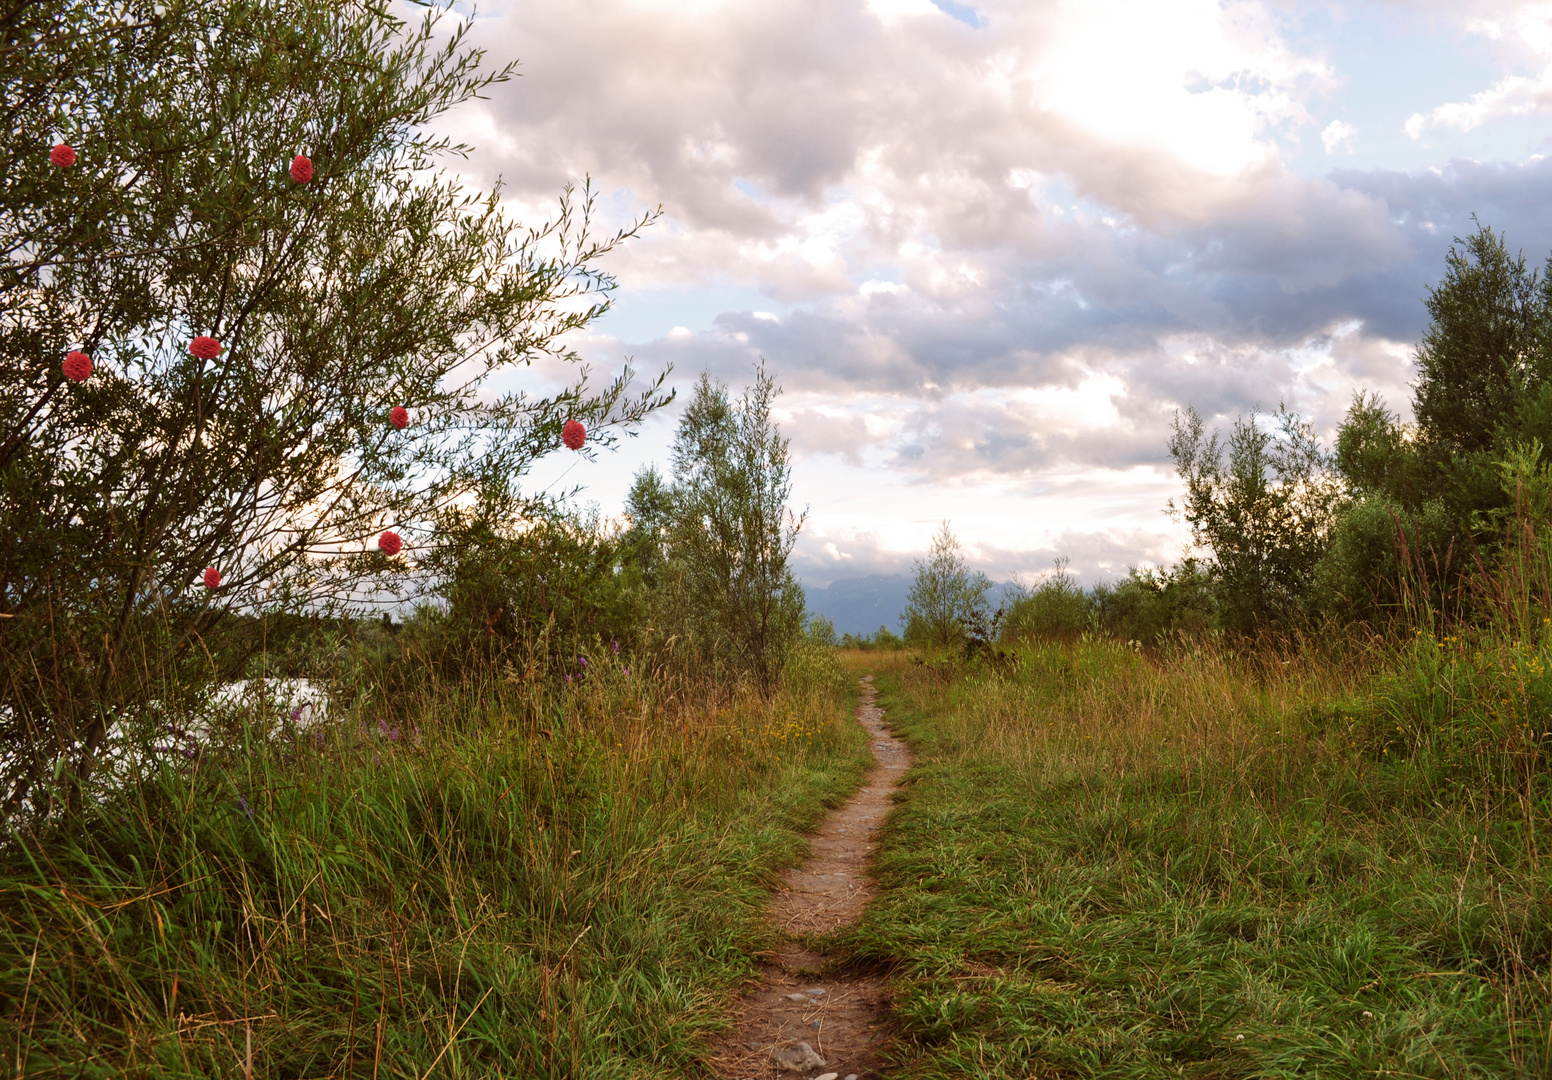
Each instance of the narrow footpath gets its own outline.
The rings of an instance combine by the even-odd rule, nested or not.
[[[872,1080],[879,1076],[885,1007],[883,976],[850,969],[832,957],[810,950],[814,938],[856,922],[875,891],[868,867],[879,831],[891,807],[893,793],[911,763],[908,748],[885,729],[870,675],[863,678],[858,718],[873,737],[874,766],[865,785],[847,804],[829,814],[811,838],[812,856],[801,865],[784,872],[782,885],[773,895],[767,916],[782,928],[785,939],[773,962],[763,969],[763,984],[740,1000],[735,1029],[718,1044],[713,1062],[719,1076],[732,1080],[762,1080],[808,1078]]]

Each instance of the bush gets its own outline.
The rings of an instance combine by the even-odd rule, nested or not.
[[[1443,598],[1440,590],[1450,590],[1466,564],[1464,549],[1458,545],[1454,521],[1442,502],[1433,499],[1416,510],[1407,510],[1385,496],[1376,496],[1348,506],[1339,519],[1330,546],[1316,568],[1311,597],[1312,614],[1345,621],[1377,622],[1399,613],[1406,584],[1434,593],[1436,603]],[[1406,537],[1405,548],[1397,547],[1398,536]]]
[[[1056,560],[1056,569],[1031,590],[1020,590],[1006,611],[1002,622],[1001,637],[1004,642],[1010,643],[1038,638],[1051,639],[1071,639],[1091,627],[1094,608],[1093,599],[1084,592],[1067,570],[1069,560],[1064,557]]]
[[[1167,570],[1131,567],[1126,576],[1113,585],[1098,585],[1092,591],[1093,618],[1102,632],[1119,638],[1153,643],[1169,636],[1203,634],[1220,626],[1217,601],[1218,583],[1209,569],[1190,557]]]
[[[1287,624],[1301,615],[1314,570],[1325,550],[1344,492],[1309,424],[1282,408],[1277,415],[1275,432],[1260,429],[1253,416],[1237,420],[1225,445],[1215,431],[1209,436],[1199,415],[1189,408],[1176,416],[1170,451],[1186,490],[1181,507],[1169,506],[1191,525],[1194,543],[1212,551],[1213,575],[1223,584],[1218,596],[1218,615],[1228,628],[1249,633],[1269,625]]]
[[[879,649],[898,650],[905,647],[904,639],[893,633],[886,625],[881,625],[874,635],[857,635],[849,632],[842,636],[839,643],[839,648],[866,650]]]
[[[439,159],[454,148],[430,132],[444,112],[511,74],[506,68],[483,74],[465,20],[449,33],[437,10],[410,24],[369,0],[161,3],[150,0],[45,0],[8,6],[0,81],[7,102],[0,243],[11,256],[0,295],[0,603],[0,711],[0,812],[47,813],[46,778],[85,782],[112,726],[164,700],[165,686],[233,677],[259,645],[236,612],[347,610],[396,586],[437,541],[440,512],[479,491],[514,501],[515,483],[537,457],[558,448],[563,423],[585,419],[598,446],[664,402],[654,387],[633,398],[622,379],[590,389],[584,373],[555,394],[489,393],[489,375],[549,355],[567,369],[581,363],[564,341],[604,309],[613,283],[596,261],[635,228],[597,242],[586,235],[591,196],[564,199],[556,221],[527,230],[506,214],[498,193],[471,193]],[[91,355],[90,378],[68,383],[61,366],[68,349]],[[74,166],[49,165],[55,137],[80,148]],[[405,553],[379,551],[371,540],[388,528],[404,534]],[[305,149],[316,169],[288,176],[287,161]],[[394,406],[412,410],[407,428],[388,422]]]
[[[668,483],[652,468],[639,473],[626,503],[632,527],[622,539],[628,573],[653,586],[643,599],[666,650],[673,648],[681,664],[734,679],[749,678],[767,695],[775,691],[791,646],[804,632],[804,596],[787,562],[806,514],[795,514],[787,507],[791,486],[788,442],[771,419],[772,401],[781,392],[761,362],[754,383],[734,402],[726,386],[703,372],[676,430],[672,453],[673,479]]]
[[[487,519],[464,520],[448,530],[438,565],[439,593],[447,606],[425,616],[437,628],[430,646],[437,661],[450,670],[477,670],[495,662],[514,663],[525,669],[559,677],[567,659],[600,643],[635,649],[640,643],[642,586],[619,571],[620,536],[598,521],[551,512],[532,520],[501,526]]]
[[[983,642],[993,636],[985,600],[992,583],[983,573],[970,571],[947,520],[933,539],[928,559],[916,561],[916,572],[902,617],[906,624],[905,643],[932,648],[955,648],[974,640]]]

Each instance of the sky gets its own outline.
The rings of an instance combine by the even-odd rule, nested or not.
[[[1441,275],[1452,239],[1488,223],[1539,266],[1552,243],[1552,3],[1022,0],[525,0],[480,4],[470,32],[492,61],[518,60],[518,77],[442,119],[440,129],[476,147],[456,168],[482,188],[500,178],[509,208],[528,222],[550,215],[563,185],[590,176],[605,230],[660,206],[661,217],[602,263],[620,282],[614,307],[571,343],[601,377],[629,363],[649,377],[669,366],[681,398],[614,453],[589,462],[563,452],[538,464],[532,486],[578,485],[604,515],[617,515],[636,470],[666,461],[678,410],[703,369],[740,391],[762,357],[782,388],[775,417],[792,446],[794,507],[808,512],[792,561],[804,584],[909,570],[946,519],[975,569],[1031,582],[1063,556],[1083,582],[1115,579],[1134,564],[1168,565],[1184,553],[1190,531],[1164,512],[1181,488],[1166,450],[1175,410],[1192,406],[1214,427],[1286,403],[1330,439],[1356,391],[1374,392],[1407,418],[1414,347],[1427,322],[1422,298]],[[541,365],[522,375],[538,387],[557,374]]]

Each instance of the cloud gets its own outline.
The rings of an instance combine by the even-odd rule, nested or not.
[[[1465,133],[1496,119],[1511,116],[1525,116],[1545,112],[1552,108],[1552,67],[1535,77],[1515,76],[1506,77],[1487,90],[1475,94],[1469,101],[1443,104],[1426,113],[1415,113],[1405,122],[1404,130],[1411,139],[1418,140],[1431,128],[1449,128]]]
[[[1321,138],[1326,154],[1331,155],[1338,149],[1345,149],[1349,155],[1353,152],[1353,143],[1357,133],[1357,129],[1341,120],[1333,120],[1321,133]]]
[[[968,541],[963,527],[950,520],[950,525],[962,542],[967,566],[999,582],[1018,579],[1031,586],[1053,570],[1056,558],[1070,559],[1069,570],[1084,586],[1117,579],[1134,565],[1166,566],[1179,558],[1185,546],[1180,530],[1112,529],[1085,530],[1063,529],[1027,546]],[[825,587],[838,580],[869,576],[910,575],[938,522],[926,527],[914,548],[904,549],[888,543],[877,531],[845,529],[821,535],[802,533],[792,556],[793,571],[808,586]]]
[[[1464,102],[1449,102],[1410,116],[1403,127],[1409,137],[1418,141],[1430,130],[1445,129],[1465,133],[1502,118],[1536,115],[1552,109],[1552,4],[1519,2],[1477,5],[1458,12],[1464,30],[1491,41],[1512,64],[1528,64],[1541,68],[1535,75],[1508,74],[1488,88],[1477,93]]]
[[[1345,78],[1279,0],[1066,0],[964,4],[920,0],[600,0],[583,6],[556,1],[509,5],[474,22],[476,41],[498,57],[520,53],[521,76],[452,116],[448,132],[481,148],[462,168],[481,184],[502,173],[515,212],[541,214],[565,181],[591,174],[605,229],[661,203],[665,218],[608,258],[627,296],[650,298],[718,288],[741,298],[700,313],[666,310],[650,331],[579,339],[579,349],[606,367],[628,354],[647,371],[671,363],[682,377],[706,368],[739,387],[762,356],[786,389],[782,422],[809,485],[840,474],[865,487],[887,477],[897,500],[872,525],[816,494],[811,566],[890,567],[923,547],[931,528],[898,522],[976,491],[970,506],[1010,497],[1030,515],[1089,514],[1083,521],[1042,522],[1039,542],[1003,537],[997,551],[1049,554],[1056,535],[1101,537],[1071,551],[1173,557],[1178,535],[1137,518],[1126,499],[1151,500],[1143,517],[1157,517],[1171,475],[1166,449],[1173,409],[1190,403],[1220,427],[1247,410],[1288,402],[1330,433],[1359,385],[1406,409],[1411,349],[1426,321],[1421,301],[1474,212],[1537,257],[1552,244],[1552,161],[1439,160],[1424,168],[1295,171],[1289,147],[1316,132],[1327,155],[1381,143],[1372,121],[1315,123]],[[1549,67],[1527,5],[1428,3],[1396,4],[1406,18],[1493,26],[1513,62]],[[1416,132],[1468,130],[1494,116],[1542,107],[1547,77],[1510,73],[1465,103],[1418,110]],[[990,519],[975,525],[977,543],[1000,534]],[[1115,497],[1077,499],[1087,486]]]

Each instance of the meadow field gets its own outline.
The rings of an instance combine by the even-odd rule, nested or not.
[[[0,855],[0,1072],[37,1077],[678,1077],[692,1074],[771,932],[759,918],[774,871],[803,852],[802,831],[859,784],[867,738],[850,717],[856,689],[828,650],[799,650],[772,698],[705,685],[664,698],[662,681],[638,676],[605,648],[587,678],[555,688],[498,672],[452,684],[429,678],[392,696],[332,689],[357,705],[302,733],[287,728],[287,714],[240,713],[195,754],[163,753],[109,799],[36,834],[13,833]]]
[[[1552,823],[1544,725],[1552,636],[1527,645],[1413,631],[1344,651],[1243,649],[1217,638],[1144,650],[1134,642],[1090,637],[1029,645],[982,664],[880,651],[846,653],[848,670],[876,672],[881,705],[917,756],[878,860],[881,896],[847,940],[854,953],[894,971],[897,1077],[1531,1077],[1552,1073],[1552,890],[1538,851]]]

